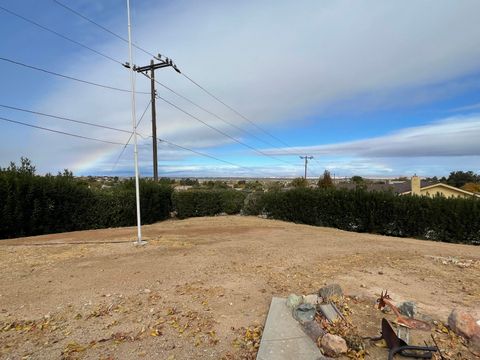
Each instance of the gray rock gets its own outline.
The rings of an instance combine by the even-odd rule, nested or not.
[[[294,294],[290,294],[287,299],[286,304],[289,308],[293,309],[303,303],[303,296]]]
[[[322,298],[324,302],[329,302],[336,299],[341,298],[343,295],[343,291],[339,284],[330,284],[323,287],[319,290],[318,295]]]
[[[355,351],[360,351],[365,349],[365,343],[361,336],[357,335],[349,335],[345,337],[345,340],[348,347],[349,348]]]
[[[314,306],[310,304],[300,304],[300,305],[296,307],[293,311],[293,317],[302,324],[307,323],[305,322],[313,321],[316,313],[316,310]]]
[[[309,294],[311,295],[307,295],[303,296],[303,303],[307,303],[315,306],[320,303],[321,303],[321,300],[317,294]]]
[[[317,321],[313,320],[314,321],[309,321],[304,323],[303,325],[303,329],[306,334],[316,343],[317,343],[318,338],[322,336],[326,333],[324,329],[321,327]]]
[[[468,339],[475,338],[480,340],[480,333],[480,327],[477,323],[475,318],[471,314],[464,310],[460,309],[454,309],[451,313],[448,318],[448,325],[452,330]],[[479,342],[480,347],[480,341]]]
[[[398,308],[401,314],[411,318],[414,318],[417,312],[417,306],[415,302],[411,301],[407,301],[402,303],[398,306]]]
[[[325,355],[333,357],[337,357],[347,352],[348,348],[345,340],[341,337],[337,335],[333,335],[328,333],[322,337],[321,342],[321,346],[323,351]]]

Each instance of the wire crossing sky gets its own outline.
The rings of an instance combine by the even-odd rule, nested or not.
[[[211,1],[201,4],[187,0],[171,4],[132,0],[134,65],[146,65],[157,52],[172,58],[183,74],[163,69],[156,74],[158,98],[166,100],[157,102],[158,137],[179,146],[159,146],[159,176],[302,176],[303,167],[298,155],[314,155],[309,174],[318,177],[326,168],[338,176],[356,175],[384,177],[419,175],[444,175],[454,170],[480,171],[480,76],[480,26],[475,16],[480,7],[476,1],[429,1],[407,6],[366,1],[363,5],[342,1],[327,2],[304,1],[302,7],[282,0],[274,5],[247,1],[237,4]],[[129,72],[121,65],[127,61],[125,9],[115,1],[80,0],[66,3],[60,0],[40,2],[6,0],[0,7],[0,27],[10,36],[3,38],[0,59],[2,76],[0,117],[14,121],[0,121],[0,167],[23,156],[31,158],[41,172],[54,172],[67,167],[76,174],[132,175],[132,155],[129,149],[117,160],[128,135],[111,129],[129,129]],[[151,176],[151,126],[148,111],[138,129],[147,138],[141,140],[140,163],[142,176]],[[149,102],[150,80],[137,75],[136,88],[140,93],[137,120]],[[46,117],[42,113],[79,121],[77,123]],[[104,139],[119,146],[83,138]],[[81,137],[61,136],[61,132],[75,134]],[[58,133],[42,131],[39,127],[52,129]],[[100,126],[85,126],[82,122],[94,123]]]

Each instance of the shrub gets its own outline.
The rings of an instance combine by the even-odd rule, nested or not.
[[[287,191],[270,192],[258,195],[246,201],[244,213],[254,215],[264,213],[273,218],[283,220],[313,225],[332,227],[350,231],[365,232],[404,237],[411,237],[457,243],[476,244],[480,243],[480,201],[476,199],[456,199],[440,197],[433,198],[413,196],[398,196],[388,192],[368,192],[361,190],[330,190],[298,188]]]
[[[233,214],[240,213],[245,197],[244,193],[234,190],[214,190],[192,189],[187,191],[182,191],[174,193],[173,198],[173,205],[178,217],[182,219],[190,217],[207,216],[213,216],[222,213]]]
[[[0,169],[0,238],[7,238],[88,229],[136,225],[135,193],[133,183],[129,183],[115,187],[107,191],[92,190],[72,177],[70,173],[65,172],[56,176],[37,176],[32,172],[25,172],[11,167],[7,169]],[[150,223],[168,218],[171,210],[171,187],[154,183],[150,181],[141,181],[141,201],[142,223]]]

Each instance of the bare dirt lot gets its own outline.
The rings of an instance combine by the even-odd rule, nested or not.
[[[245,329],[264,324],[272,295],[286,297],[291,292],[307,294],[315,292],[326,283],[338,282],[347,294],[357,295],[371,306],[382,289],[388,289],[394,301],[413,300],[418,303],[420,313],[445,321],[452,308],[459,306],[476,310],[480,309],[480,247],[458,245],[346,232],[334,229],[308,226],[250,217],[230,216],[167,221],[142,227],[147,246],[135,247],[132,243],[136,234],[136,228],[126,228],[85,231],[0,241],[0,359],[47,359],[70,358],[97,359],[246,359],[254,355],[252,343],[245,343]]]

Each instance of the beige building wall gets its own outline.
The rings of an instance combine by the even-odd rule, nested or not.
[[[422,195],[421,190],[421,182],[420,177],[416,176],[412,176],[411,181],[411,193],[414,195]]]
[[[433,196],[441,195],[448,198],[449,197],[454,197],[469,198],[473,196],[448,188],[440,186],[439,186],[427,189],[422,189],[420,190],[420,194],[424,196],[435,197]]]

